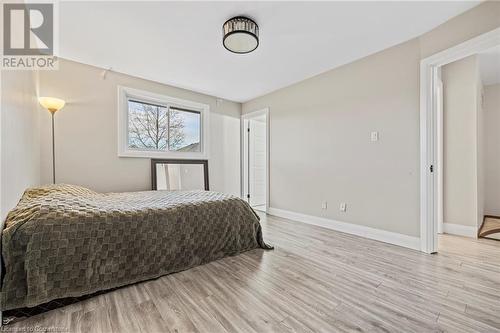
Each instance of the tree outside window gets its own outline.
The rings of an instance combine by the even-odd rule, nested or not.
[[[200,152],[201,122],[201,116],[200,112],[162,105],[158,105],[134,100],[128,100],[128,145],[129,149],[144,150],[173,151],[179,151]]]

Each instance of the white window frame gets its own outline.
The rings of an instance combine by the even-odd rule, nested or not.
[[[148,158],[164,158],[187,159],[208,159],[209,135],[209,117],[210,109],[209,105],[181,99],[123,86],[118,86],[118,157],[125,157]],[[173,106],[200,112],[201,116],[200,123],[200,137],[201,141],[200,148],[201,152],[187,152],[165,151],[130,149],[128,146],[128,100],[130,99],[147,102],[148,103]]]

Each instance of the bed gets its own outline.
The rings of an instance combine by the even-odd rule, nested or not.
[[[24,307],[32,307],[55,299],[81,296],[154,278],[167,274],[180,271],[215,260],[257,248],[272,249],[263,240],[259,218],[246,202],[234,196],[208,191],[152,191],[102,194],[75,185],[52,185],[27,190],[15,209],[9,213],[2,235],[2,252],[3,266],[1,300],[1,309],[6,310]]]

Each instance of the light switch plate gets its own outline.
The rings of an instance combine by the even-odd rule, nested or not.
[[[377,131],[373,131],[372,133],[371,131],[371,141],[374,142],[379,140],[379,133]]]

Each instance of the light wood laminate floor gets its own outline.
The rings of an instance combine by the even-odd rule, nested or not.
[[[440,237],[440,254],[428,255],[419,252],[326,229],[274,217],[264,217],[262,222],[265,239],[276,247],[275,251],[254,250],[182,272],[112,291],[93,298],[16,322],[4,327],[13,331],[36,327],[53,332],[240,332],[350,332],[354,331],[377,332],[500,332],[500,242],[486,239],[476,240],[446,235]]]

